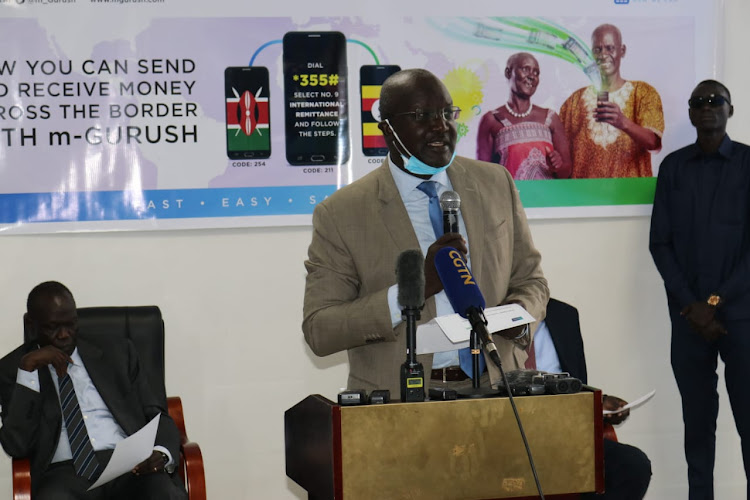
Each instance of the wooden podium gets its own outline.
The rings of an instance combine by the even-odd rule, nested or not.
[[[523,443],[508,398],[495,398],[358,406],[340,406],[319,395],[311,395],[285,412],[286,474],[307,491],[311,500],[378,500],[539,498]],[[604,492],[601,391],[595,390],[569,395],[549,395],[514,398],[534,457],[545,498],[577,498],[557,495],[594,491]]]

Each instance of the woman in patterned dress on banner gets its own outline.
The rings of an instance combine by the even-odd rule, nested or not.
[[[515,180],[528,180],[566,178],[570,177],[572,166],[568,143],[560,118],[553,110],[533,105],[531,99],[537,89],[540,73],[538,61],[530,53],[516,53],[509,58],[506,65],[505,74],[510,86],[510,95],[508,101],[502,106],[485,114],[480,123],[477,138],[477,159],[501,164],[510,172]]]

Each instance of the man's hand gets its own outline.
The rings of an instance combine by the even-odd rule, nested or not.
[[[23,370],[30,372],[51,364],[55,369],[59,377],[63,377],[67,372],[68,365],[74,363],[70,356],[61,350],[51,345],[48,345],[28,353],[22,357],[19,366]]]
[[[442,236],[431,245],[428,249],[424,265],[425,287],[425,300],[443,290],[443,285],[437,273],[434,262],[436,253],[441,249],[445,247],[451,247],[455,248],[461,253],[464,260],[468,252],[465,241],[461,235],[457,233],[447,233]]]
[[[132,469],[132,473],[136,475],[144,475],[156,473],[164,471],[166,463],[164,454],[158,451],[154,450],[150,457],[137,465]]]
[[[630,120],[626,117],[625,117],[620,108],[616,103],[609,101],[599,101],[594,112],[594,117],[596,121],[601,122],[608,123],[618,129],[623,130],[627,125]]]
[[[721,336],[727,335],[727,331],[723,325],[717,320],[713,319],[709,324],[703,327],[698,327],[691,325],[701,337],[705,340],[710,343],[717,341]]]
[[[714,319],[716,307],[709,304],[703,301],[697,301],[688,305],[681,311],[681,315],[685,316],[692,327],[696,329],[708,326]]]
[[[528,335],[520,336],[528,325],[521,325],[492,333],[499,335],[505,339],[513,341],[518,345],[526,349],[530,343],[530,334]],[[512,300],[510,301],[503,301],[499,306],[505,305],[513,303],[523,306],[519,301]]]
[[[722,323],[715,318],[716,307],[702,301],[697,301],[688,305],[681,311],[681,315],[685,316],[692,329],[695,331],[708,342],[714,342],[722,336],[728,334]]]
[[[615,411],[627,405],[627,402],[618,397],[606,395],[603,395],[602,400],[602,404],[603,410],[611,411]],[[616,413],[603,415],[604,424],[608,423],[613,425],[617,425],[625,421],[629,415],[629,409]]]
[[[522,333],[526,325],[518,325],[520,326],[513,327],[493,333],[499,335],[508,340],[521,340],[517,338],[522,334]]]
[[[654,151],[661,148],[661,136],[652,130],[642,126],[625,116],[620,108],[616,103],[609,101],[597,101],[597,107],[594,112],[594,119],[599,122],[607,123],[624,132],[634,140],[639,146],[648,151]]]

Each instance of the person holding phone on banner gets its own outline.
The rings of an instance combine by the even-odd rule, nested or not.
[[[664,120],[661,99],[655,88],[645,82],[625,80],[621,75],[621,63],[626,54],[626,46],[623,42],[620,30],[612,24],[602,24],[592,32],[592,52],[601,74],[601,89],[593,85],[576,90],[562,105],[560,115],[566,134],[569,139],[573,160],[573,178],[642,177],[652,177],[651,153],[661,151],[661,140],[664,129]]]
[[[691,500],[714,499],[713,478],[719,398],[717,391],[717,359],[720,355],[725,367],[725,383],[741,444],[746,476],[750,465],[750,395],[745,382],[746,368],[750,358],[750,146],[730,140],[726,132],[727,122],[734,112],[729,91],[723,84],[714,80],[705,80],[696,86],[689,100],[689,118],[697,133],[697,141],[668,155],[661,164],[657,181],[650,232],[650,249],[654,262],[664,281],[672,326],[671,363],[682,400],[685,447]]]
[[[302,327],[308,345],[318,357],[348,350],[349,364],[349,389],[389,389],[394,400],[400,397],[400,368],[406,353],[405,327],[397,301],[395,265],[400,252],[419,248],[424,256],[425,303],[420,322],[453,312],[434,265],[434,256],[442,247],[453,247],[469,257],[469,264],[489,305],[517,301],[537,319],[542,319],[549,293],[540,265],[541,256],[535,248],[517,190],[509,173],[493,164],[455,156],[457,135],[456,120],[459,112],[445,86],[434,74],[420,68],[398,71],[383,83],[380,101],[381,127],[390,155],[378,169],[338,191],[316,206],[313,216],[313,233],[306,263],[307,274]],[[523,367],[530,338],[529,329],[507,329],[494,338],[506,371]],[[421,355],[418,360],[424,367],[426,383],[465,382],[469,377],[460,365],[458,352],[445,353],[434,367],[432,355]],[[461,197],[458,232],[443,234],[442,221],[434,221],[434,207],[440,194],[452,189]],[[499,371],[490,365],[489,380],[499,382]]]
[[[553,110],[533,105],[531,99],[537,89],[540,79],[540,68],[536,59],[531,53],[515,53],[508,59],[505,70],[505,76],[510,86],[510,96],[505,104],[485,114],[480,122],[477,138],[477,159],[501,164],[510,172],[514,179],[523,180],[562,178],[570,178],[572,165],[568,141],[559,117]]]

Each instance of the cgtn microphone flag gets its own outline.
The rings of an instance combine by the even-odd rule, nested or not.
[[[457,249],[450,247],[446,247],[439,250],[435,256],[435,266],[447,296],[455,312],[465,318],[469,309],[473,307],[483,311],[485,307],[485,300],[471,272],[468,268],[461,253]]]

